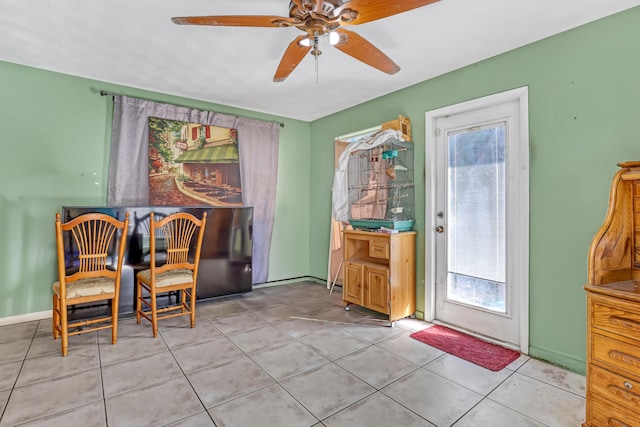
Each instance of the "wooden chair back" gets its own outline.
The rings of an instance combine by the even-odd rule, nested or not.
[[[193,271],[193,280],[196,281],[202,244],[206,222],[206,211],[201,220],[191,214],[182,212],[165,216],[157,222],[154,213],[150,214],[151,231],[150,236],[151,243],[150,248],[150,265],[152,276],[166,271],[180,269],[188,269]],[[159,238],[163,238],[162,252],[166,254],[166,260],[164,264],[157,266],[156,254],[158,250],[157,243]]]
[[[61,222],[60,214],[56,213],[56,236],[58,259],[58,268],[61,298],[66,299],[66,283],[86,278],[97,277],[107,277],[115,280],[117,290],[119,285],[126,241],[125,237],[128,226],[128,214],[123,222],[108,215],[100,213],[83,214],[65,223]],[[71,273],[67,273],[67,268],[72,265]],[[119,241],[116,248],[119,230],[121,230]],[[65,237],[67,237],[67,248],[65,248]]]

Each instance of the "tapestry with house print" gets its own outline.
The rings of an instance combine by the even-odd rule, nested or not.
[[[196,205],[227,206],[243,206],[242,192],[237,134],[237,130],[228,128],[154,117],[149,117],[149,205],[190,206]]]

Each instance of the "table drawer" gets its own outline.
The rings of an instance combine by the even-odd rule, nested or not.
[[[592,361],[597,361],[609,365],[614,366],[635,378],[640,378],[640,354],[637,346],[623,342],[593,332],[591,342],[591,353]]]
[[[592,392],[617,404],[636,412],[640,412],[640,383],[632,379],[619,375],[598,367],[590,365],[588,374]]]
[[[640,313],[633,312],[620,307],[616,307],[606,304],[604,304],[597,300],[593,300],[592,303],[591,317],[592,327],[601,329],[626,336],[630,338],[640,340]]]
[[[636,414],[632,413],[624,408],[609,402],[596,396],[591,396],[588,403],[587,422],[592,427],[635,427],[640,426],[640,417]]]
[[[383,241],[371,240],[369,246],[369,256],[373,258],[384,259],[388,260],[390,256],[390,246],[388,241]]]

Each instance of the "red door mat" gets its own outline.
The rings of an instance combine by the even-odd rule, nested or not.
[[[508,365],[519,357],[520,353],[514,350],[505,348],[443,326],[436,325],[409,335],[415,339],[492,371],[499,371]]]

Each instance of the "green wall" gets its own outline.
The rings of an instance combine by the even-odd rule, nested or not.
[[[425,170],[424,116],[426,111],[522,86],[529,86],[531,164],[530,177],[530,354],[583,372],[585,356],[585,297],[582,286],[586,279],[587,252],[590,241],[605,217],[610,182],[619,161],[640,159],[640,133],[635,129],[640,115],[640,54],[640,7],[613,16],[481,62],[413,86],[310,123],[88,80],[0,62],[0,133],[4,163],[0,171],[0,318],[50,309],[50,285],[55,278],[53,216],[62,205],[94,205],[105,204],[108,154],[110,143],[111,101],[96,94],[101,89],[165,102],[286,123],[281,130],[276,215],[270,265],[269,282],[304,276],[326,278],[334,147],[334,137],[405,115],[411,119],[414,143],[416,176],[423,177]],[[416,182],[416,203],[418,239],[418,310],[424,311],[424,180]]]
[[[585,297],[582,287],[587,278],[587,254],[590,241],[603,221],[608,201],[608,190],[619,161],[640,159],[640,133],[636,127],[640,118],[640,7],[630,10],[438,77],[313,122],[311,128],[311,157],[318,160],[311,166],[312,197],[311,204],[311,223],[320,225],[311,229],[311,241],[320,243],[311,247],[311,275],[322,275],[326,270],[330,205],[330,184],[333,173],[333,140],[336,136],[384,122],[402,114],[410,118],[415,145],[416,191],[418,243],[418,310],[424,311],[425,112],[445,106],[523,86],[529,86],[531,165],[530,172],[530,354],[584,372],[586,336]]]
[[[119,86],[7,63],[0,61],[0,142],[2,149],[2,166],[0,170],[0,318],[51,309],[51,286],[56,277],[54,223],[54,214],[64,205],[105,205],[112,107],[111,97],[99,96],[100,89],[133,96],[258,119],[284,122],[285,127],[280,129],[278,187],[269,277],[269,282],[309,275],[309,173],[310,123]]]

